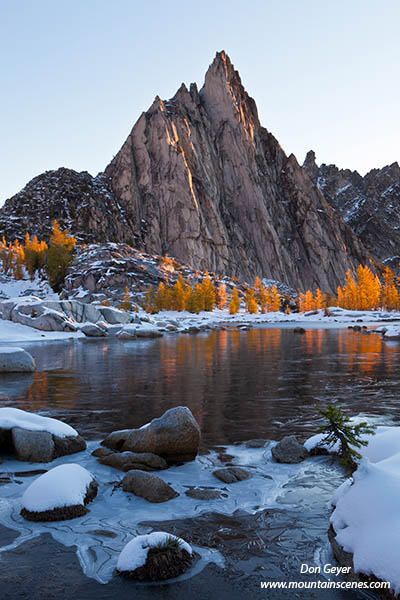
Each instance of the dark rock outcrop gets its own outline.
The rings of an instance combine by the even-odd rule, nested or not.
[[[350,226],[366,247],[377,260],[391,267],[397,267],[400,257],[400,168],[397,162],[379,169],[373,169],[363,177],[358,172],[345,169],[340,169],[334,165],[323,164],[318,167],[315,161],[315,153],[310,150],[303,166],[312,180],[319,188],[332,207],[339,213]]]
[[[58,220],[63,229],[67,229],[75,234],[79,241],[88,242],[114,241],[133,242],[133,233],[115,196],[111,190],[110,183],[103,173],[94,178],[87,172],[78,172],[64,167],[54,171],[47,171],[31,180],[21,191],[6,201],[0,212],[0,232],[8,239],[23,239],[27,230],[45,240],[49,239],[54,219]]]

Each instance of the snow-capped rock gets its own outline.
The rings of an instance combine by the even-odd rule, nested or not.
[[[86,506],[97,494],[98,485],[91,473],[84,468],[77,464],[66,464],[54,468],[37,478],[27,489],[22,498],[22,507],[21,514],[25,519],[33,521],[53,521],[64,520],[83,516],[89,512]]]
[[[86,448],[86,444],[82,437],[70,426],[54,418],[44,417],[18,409],[10,407],[0,408],[0,451],[15,453],[17,459],[24,461],[37,462],[49,462],[58,457],[82,451]]]
[[[132,540],[124,547],[119,556],[117,564],[117,571],[121,574],[140,580],[150,580],[155,581],[168,579],[176,577],[187,570],[191,565],[194,557],[192,549],[190,545],[182,539],[170,534],[163,532],[154,532],[147,535],[138,536]]]

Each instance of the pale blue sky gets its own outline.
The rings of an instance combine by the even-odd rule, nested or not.
[[[44,171],[64,166],[96,174],[104,168],[119,149],[141,112],[148,108],[157,94],[166,99],[173,95],[182,82],[202,85],[205,73],[217,50],[225,49],[240,74],[247,91],[256,99],[262,124],[275,135],[287,153],[293,152],[301,163],[309,148],[316,150],[317,162],[335,163],[362,172],[399,160],[400,52],[400,0],[252,0],[244,1],[120,0],[0,0],[0,140],[0,203],[21,189],[31,178]]]

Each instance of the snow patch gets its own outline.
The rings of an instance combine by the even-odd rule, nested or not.
[[[71,427],[71,426],[53,418],[40,416],[20,409],[9,407],[0,408],[0,428],[9,429],[16,427],[27,430],[34,431],[46,431],[61,438],[78,435],[77,431]]]
[[[59,465],[37,478],[25,491],[22,498],[22,506],[27,510],[31,512],[40,512],[65,507],[79,505],[83,505],[87,490],[94,477],[84,468],[77,464]]]

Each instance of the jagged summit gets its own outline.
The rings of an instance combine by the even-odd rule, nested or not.
[[[72,185],[63,177],[57,177],[57,194],[46,179],[42,203],[54,206],[53,215],[67,213],[69,227],[103,241],[106,237],[129,243],[139,249],[152,254],[168,254],[195,268],[236,276],[251,283],[257,275],[302,288],[320,288],[333,292],[348,268],[355,269],[359,263],[371,264],[369,254],[351,230],[325,199],[313,175],[300,166],[293,155],[287,157],[277,141],[260,123],[255,102],[247,93],[228,55],[223,51],[217,53],[206,74],[204,84],[199,92],[196,85],[182,85],[171,100],[165,101],[157,97],[147,112],[142,113],[122,147],[99,179],[74,175]],[[40,226],[31,214],[35,197],[23,191],[7,203],[2,214],[11,218],[10,209],[26,213],[28,228]],[[95,195],[100,181],[104,192]],[[43,209],[41,220],[47,220]],[[87,191],[81,185],[84,179]]]

